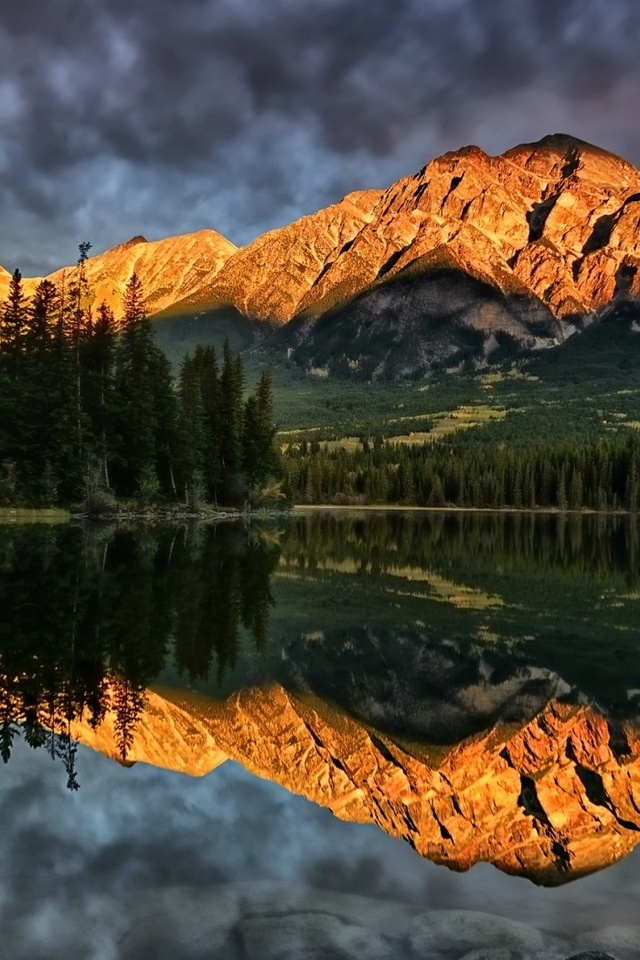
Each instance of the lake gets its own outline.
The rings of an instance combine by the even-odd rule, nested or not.
[[[0,545],[0,800],[1,818],[0,913],[6,954],[18,960],[172,958],[465,958],[469,960],[559,960],[586,949],[604,949],[619,960],[638,956],[640,870],[640,682],[640,522],[624,516],[408,512],[304,511],[257,524],[87,526],[79,523],[1,527]]]

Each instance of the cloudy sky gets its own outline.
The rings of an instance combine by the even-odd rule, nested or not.
[[[71,957],[112,960],[120,956],[117,941],[136,910],[146,911],[153,919],[140,929],[136,960],[155,960],[188,955],[179,944],[193,932],[194,909],[201,924],[220,884],[253,881],[299,885],[417,904],[425,908],[471,909],[501,914],[572,938],[579,932],[615,924],[637,924],[637,905],[640,892],[640,849],[615,867],[555,890],[541,889],[526,880],[507,877],[488,865],[479,865],[466,874],[456,874],[420,858],[409,846],[372,826],[346,823],[272,783],[255,778],[234,763],[225,763],[205,778],[196,779],[138,764],[128,770],[82,747],[78,752],[79,792],[66,791],[64,769],[45,754],[18,744],[0,779],[0,927],[4,954],[14,960],[48,960]],[[159,918],[163,942],[158,943]]]
[[[352,189],[386,185],[442,152],[474,141],[491,153],[552,132],[569,132],[640,162],[640,129],[636,123],[640,78],[640,4],[635,0],[363,0],[156,0],[153,4],[123,0],[3,0],[0,24],[0,262],[9,269],[19,266],[26,275],[40,274],[76,258],[78,242],[89,239],[97,252],[142,232],[149,240],[210,226],[241,245],[261,233],[336,200]]]

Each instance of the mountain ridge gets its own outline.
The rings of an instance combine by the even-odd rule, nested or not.
[[[409,843],[422,856],[461,872],[484,860],[506,873],[523,876],[543,886],[558,886],[626,857],[638,843],[637,787],[640,745],[635,724],[626,724],[621,731],[622,750],[608,721],[595,707],[550,700],[529,722],[495,726],[431,756],[422,748],[401,744],[337,708],[328,709],[321,699],[295,696],[278,684],[245,689],[224,701],[164,688],[146,691],[147,708],[137,726],[128,762],[142,761],[200,777],[230,758],[251,772],[329,809],[339,819],[372,824]],[[96,730],[86,721],[73,721],[71,733],[76,740],[112,758],[120,759],[113,735],[113,717]]]
[[[333,349],[340,352],[364,318],[371,317],[381,343],[359,345],[368,369],[384,370],[396,340],[412,336],[420,346],[419,370],[439,362],[453,363],[468,340],[482,357],[496,350],[495,337],[503,333],[518,346],[533,349],[560,344],[589,318],[616,302],[640,297],[640,173],[626,160],[567,134],[551,134],[537,142],[520,144],[494,157],[473,144],[435,158],[416,173],[401,178],[384,190],[362,190],[283,227],[265,233],[240,249],[214,231],[206,230],[153,242],[138,236],[87,261],[86,269],[96,303],[103,299],[119,311],[125,283],[134,269],[143,281],[149,314],[164,324],[177,317],[209,318],[214,327],[218,311],[234,311],[253,322],[289,326],[294,320],[294,332],[286,347],[293,359],[309,369],[327,349],[327,329],[342,331]],[[460,303],[460,278],[468,277],[482,286]],[[432,320],[450,322],[444,336],[434,342]],[[49,276],[54,282],[70,276],[75,268],[65,268]],[[10,276],[0,271],[0,297]],[[25,291],[31,292],[38,280],[25,280]],[[359,355],[353,354],[348,362],[358,364]]]

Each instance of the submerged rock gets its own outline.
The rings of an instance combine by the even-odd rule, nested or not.
[[[616,925],[584,933],[578,937],[578,942],[594,955],[598,953],[613,954],[617,960],[636,960],[640,955],[640,926],[630,925]]]
[[[599,952],[593,952],[583,952],[576,954],[566,960],[616,960],[608,954],[606,954]]]

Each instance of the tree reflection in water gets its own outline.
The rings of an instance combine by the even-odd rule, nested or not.
[[[95,729],[112,710],[118,754],[125,763],[144,704],[146,689],[171,660],[178,673],[191,680],[207,677],[214,670],[220,682],[236,662],[241,629],[247,631],[259,649],[264,647],[271,605],[270,578],[279,556],[276,545],[235,525],[173,529],[149,527],[127,530],[70,526],[4,528],[0,542],[0,754],[6,764],[16,737],[21,735],[30,746],[44,748],[64,762],[70,789],[77,789],[74,744],[69,735],[71,722],[85,718]]]

